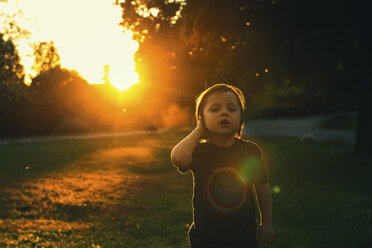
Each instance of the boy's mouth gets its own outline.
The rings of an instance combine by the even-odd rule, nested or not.
[[[222,119],[219,123],[219,124],[224,125],[230,124],[230,122],[226,119]]]

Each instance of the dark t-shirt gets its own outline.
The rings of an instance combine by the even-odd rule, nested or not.
[[[256,242],[256,229],[255,206],[254,198],[252,188],[252,184],[263,184],[268,182],[268,176],[267,171],[261,159],[261,151],[257,144],[252,142],[235,138],[234,144],[229,147],[223,147],[208,143],[198,143],[193,151],[191,164],[183,170],[179,169],[182,174],[191,169],[193,176],[193,211],[194,221],[190,228],[189,233],[190,239],[195,243],[203,247],[233,247],[234,243],[239,244],[245,244],[255,246]]]

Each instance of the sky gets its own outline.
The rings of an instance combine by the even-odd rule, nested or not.
[[[113,5],[114,1],[108,0],[103,1],[75,0],[9,0],[5,2],[0,1],[0,8],[2,13],[11,14],[21,10],[23,14],[22,16],[18,15],[16,19],[20,27],[28,30],[31,34],[29,38],[16,40],[17,49],[21,57],[21,63],[24,65],[26,74],[36,76],[31,67],[35,60],[32,56],[33,50],[29,44],[40,41],[53,41],[61,59],[61,63],[62,67],[76,70],[90,83],[104,83],[103,79],[104,75],[104,66],[108,64],[110,68],[110,80],[112,84],[121,90],[127,89],[132,85],[138,82],[138,74],[134,72],[135,66],[133,57],[139,45],[137,42],[132,40],[132,35],[130,31],[124,32],[123,28],[118,25],[122,20],[121,16],[122,10],[119,6]],[[26,83],[30,83],[30,76],[27,77]]]

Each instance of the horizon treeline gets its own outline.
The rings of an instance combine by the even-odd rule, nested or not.
[[[108,83],[100,85],[90,84],[75,71],[67,70],[60,65],[58,54],[52,43],[41,42],[35,48],[35,69],[38,73],[29,86],[24,85],[24,72],[12,40],[0,36],[0,111],[1,117],[0,136],[37,135],[88,131],[119,130],[133,128],[147,128],[151,129],[192,123],[195,99],[205,88],[219,82],[227,82],[241,88],[247,100],[249,118],[276,117],[297,117],[357,110],[359,101],[358,91],[360,87],[358,73],[366,69],[362,57],[363,43],[359,42],[355,28],[354,16],[350,14],[347,1],[311,1],[299,3],[293,0],[245,0],[200,0],[176,1],[140,0],[118,3],[123,10],[123,27],[133,31],[134,37],[140,44],[139,49],[135,55],[136,70],[140,76],[140,83],[121,93]]]

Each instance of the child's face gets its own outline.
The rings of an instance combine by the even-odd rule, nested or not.
[[[213,134],[220,135],[230,135],[234,136],[240,127],[241,113],[238,100],[236,96],[232,92],[229,91],[221,93],[216,93],[211,95],[206,99],[206,103],[203,112],[204,116],[204,120],[206,128]]]

